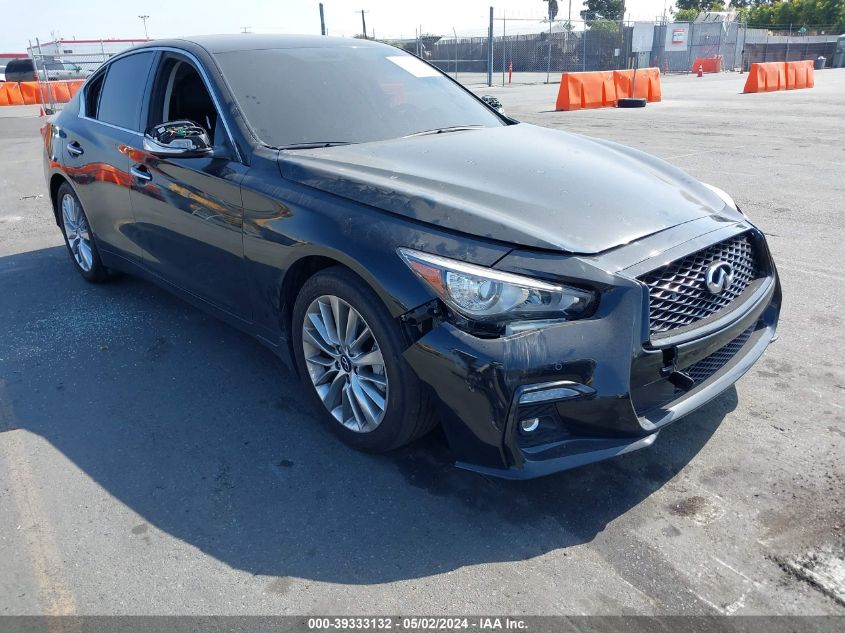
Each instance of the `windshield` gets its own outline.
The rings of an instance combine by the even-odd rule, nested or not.
[[[393,47],[347,46],[222,52],[215,55],[247,120],[262,142],[273,147],[325,143],[357,143],[390,139],[442,128],[473,126],[491,127],[505,125],[501,119],[437,70],[414,57]]]

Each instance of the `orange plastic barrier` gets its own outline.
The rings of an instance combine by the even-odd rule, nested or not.
[[[786,84],[785,86],[786,90],[808,88],[808,75],[812,74],[812,66],[809,67],[804,61],[785,62],[785,76]]]
[[[55,103],[65,103],[69,101],[71,97],[67,84],[67,82],[61,81],[57,81],[53,82],[49,82],[52,98]]]
[[[75,80],[69,81],[67,83],[70,95],[71,98],[76,94],[85,82],[85,80]]]
[[[722,66],[722,56],[713,56],[715,57],[703,58],[696,58],[691,67],[691,72],[697,72],[700,66],[702,68],[702,72],[707,73],[716,73],[721,72]]]
[[[37,82],[0,82],[0,106],[11,105],[34,105],[41,104],[42,100],[47,101],[51,100],[55,103],[67,103],[84,84],[84,80],[74,80],[72,81],[49,81],[49,94],[48,93],[48,84],[41,84],[40,90]]]
[[[4,90],[8,105],[24,105],[24,102],[20,87],[18,83],[12,83],[6,82],[4,85]]]
[[[30,82],[20,82],[19,85],[23,100],[25,105],[31,105],[40,104],[41,100],[38,83],[34,81]]]
[[[643,98],[650,102],[657,102],[661,101],[662,97],[659,68],[650,67],[636,70],[636,80],[634,88],[636,94],[631,95],[634,74],[634,70],[614,71],[613,72],[617,98],[626,98],[630,97]]]
[[[764,92],[782,90],[786,88],[786,80],[785,76],[786,64],[783,62],[769,62],[765,63],[753,63],[749,72],[743,92],[747,93]]]
[[[814,87],[814,60],[805,60],[801,63],[804,63],[807,69],[807,88],[811,88]]]
[[[810,88],[814,87],[814,81],[813,60],[802,60],[804,61],[786,62],[753,63],[744,88],[743,93],[763,92],[792,89]]]
[[[585,72],[563,73],[556,103],[556,110],[563,111],[614,106],[617,99],[613,75],[613,71],[593,71]]]

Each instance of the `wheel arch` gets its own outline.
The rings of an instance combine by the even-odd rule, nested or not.
[[[71,184],[69,179],[60,173],[53,173],[50,178],[49,185],[49,192],[53,213],[57,226],[61,226],[61,221],[59,213],[58,200],[58,192],[62,184],[68,184],[73,190],[73,185]]]
[[[409,270],[401,289],[397,287],[395,274],[377,276],[387,263],[382,260],[379,264],[370,268],[341,252],[320,249],[302,254],[288,265],[281,281],[279,301],[279,313],[280,325],[291,359],[293,353],[292,320],[293,308],[300,290],[307,280],[324,270],[336,267],[346,269],[357,277],[378,296],[386,310],[394,319],[432,299]],[[379,278],[388,280],[387,286],[380,282]],[[394,267],[399,263],[398,257]]]

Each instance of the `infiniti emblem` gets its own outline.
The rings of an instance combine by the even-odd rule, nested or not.
[[[714,295],[720,295],[731,287],[734,277],[734,272],[733,267],[729,263],[721,261],[716,261],[708,266],[705,273],[705,284],[708,291]]]

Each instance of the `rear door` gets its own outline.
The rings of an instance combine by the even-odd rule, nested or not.
[[[129,163],[128,149],[141,141],[140,122],[142,97],[157,53],[152,51],[131,54],[113,61],[87,84],[80,100],[79,117],[62,117],[63,131],[65,135],[62,163],[68,176],[72,181],[97,239],[97,244],[107,264],[110,253],[135,261],[140,260],[140,252],[132,235],[134,218],[131,210]]]
[[[251,320],[251,306],[247,289],[243,256],[243,213],[240,184],[246,168],[239,160],[215,101],[211,85],[193,60],[174,52],[166,52],[158,61],[143,116],[146,129],[162,123],[188,119],[207,130],[215,147],[214,156],[198,158],[157,157],[144,150],[142,144],[136,145],[130,155],[130,169],[133,175],[131,199],[145,266],[161,278],[229,313],[247,320]]]

